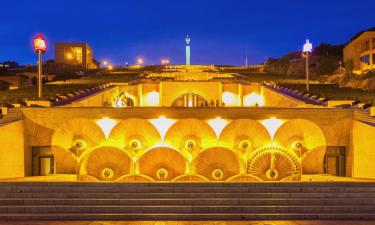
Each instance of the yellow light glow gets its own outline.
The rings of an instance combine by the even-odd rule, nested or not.
[[[112,70],[113,68],[112,64],[111,66],[110,64],[108,67],[108,70]]]
[[[251,94],[244,96],[243,102],[244,106],[264,106],[264,99],[262,95],[259,95],[255,93],[251,93]]]
[[[217,117],[217,118],[209,120],[207,122],[213,129],[214,130],[217,137],[218,139],[222,131],[227,125],[229,122],[228,120],[220,118],[221,117]]]
[[[264,120],[260,121],[266,128],[270,135],[273,140],[275,134],[278,129],[285,121],[283,120],[278,119],[274,117],[271,117],[271,118]]]
[[[74,56],[70,53],[67,53],[66,55],[66,59],[71,60],[73,57]]]
[[[141,65],[145,62],[144,61],[142,58],[138,58],[137,60],[137,64],[140,65]]]
[[[158,98],[160,98],[160,94],[158,92],[154,91],[151,92],[146,95],[146,99],[145,100],[146,106],[159,106],[160,99]]]
[[[230,92],[224,92],[222,95],[222,101],[224,102],[225,106],[235,106],[237,105],[236,98],[235,94],[234,94]]]
[[[153,124],[159,132],[160,135],[163,141],[164,141],[165,136],[168,130],[176,121],[176,120],[165,118],[167,117],[162,116],[156,119],[150,119],[149,122]],[[158,143],[161,144],[165,144],[163,143]]]
[[[118,122],[119,121],[110,118],[104,117],[104,118],[97,120],[96,123],[102,130],[107,139],[108,138],[110,133],[113,128]]]
[[[162,65],[166,65],[169,64],[169,60],[167,59],[162,59],[161,62]]]

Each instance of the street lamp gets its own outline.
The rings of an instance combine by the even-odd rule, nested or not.
[[[34,50],[37,54],[38,52],[38,98],[41,98],[42,96],[42,54],[46,52],[47,48],[45,39],[44,38],[41,34],[38,34],[36,38],[33,41],[34,46]]]
[[[104,60],[103,63],[106,73],[108,69],[108,61]]]
[[[306,41],[306,42],[303,47],[303,53],[307,54],[306,55],[306,90],[309,91],[309,55],[312,51],[312,42],[311,44],[308,38]]]

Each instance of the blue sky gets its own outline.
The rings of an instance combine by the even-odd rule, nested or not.
[[[66,41],[88,42],[93,49],[95,58],[101,61],[105,59],[118,66],[127,62],[134,63],[137,57],[144,57],[146,64],[158,64],[162,58],[169,58],[172,63],[184,63],[184,38],[187,33],[191,36],[192,64],[223,64],[242,65],[245,61],[245,50],[247,45],[250,64],[260,63],[268,57],[278,57],[290,51],[299,50],[307,37],[315,44],[325,42],[336,44],[344,43],[359,31],[375,26],[375,2],[368,0],[357,1],[341,0],[317,0],[313,1],[297,0],[274,0],[262,1],[240,0],[159,0],[109,0],[105,1],[93,0],[13,0],[1,2],[0,25],[0,61],[13,60],[22,64],[35,63],[36,57],[32,50],[31,40],[39,32],[46,36],[50,48],[44,58],[49,59],[53,58],[53,46],[55,42]]]

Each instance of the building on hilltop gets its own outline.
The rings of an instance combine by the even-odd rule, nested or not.
[[[344,56],[344,63],[348,64],[352,62],[353,64],[353,69],[355,73],[360,74],[367,71],[375,69],[375,27],[360,32],[351,39],[346,45],[343,52]]]
[[[93,55],[93,51],[87,43],[56,43],[55,48],[55,62],[57,63],[76,66],[80,66],[85,69],[96,69],[97,67],[94,63]]]

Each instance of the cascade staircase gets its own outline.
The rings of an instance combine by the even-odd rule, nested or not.
[[[280,183],[175,183],[105,183],[43,182],[1,182],[0,187],[0,221],[16,221],[47,220],[51,221],[106,220],[114,221],[119,220],[125,221],[134,220],[270,220],[286,219],[290,220],[307,219],[375,219],[375,183],[357,182],[302,182]]]

